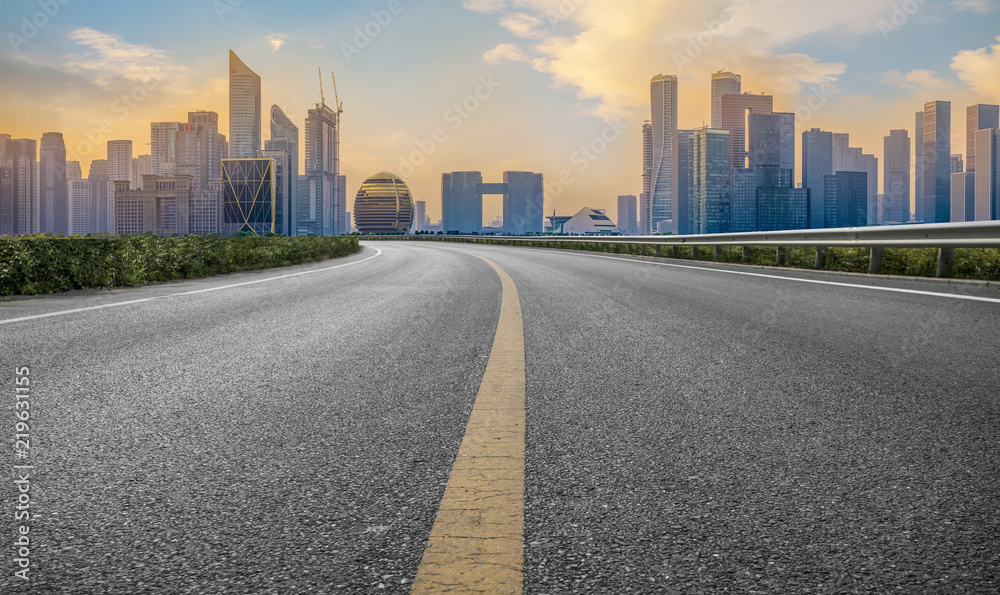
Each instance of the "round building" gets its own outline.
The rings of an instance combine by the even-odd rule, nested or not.
[[[361,234],[373,233],[378,234],[408,232],[412,224],[414,207],[411,192],[403,180],[395,174],[383,171],[370,177],[361,185],[355,201],[354,216],[356,227]]]

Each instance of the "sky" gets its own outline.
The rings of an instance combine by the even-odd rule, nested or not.
[[[262,79],[263,140],[268,139],[270,105],[278,104],[303,129],[306,112],[320,101],[319,68],[328,105],[333,105],[333,72],[342,103],[341,169],[348,179],[348,209],[365,178],[384,169],[401,175],[433,221],[440,217],[440,174],[460,170],[482,170],[485,181],[499,182],[507,169],[544,173],[547,211],[570,216],[583,207],[606,209],[615,219],[618,194],[639,194],[641,185],[642,123],[650,118],[649,78],[660,73],[679,76],[679,127],[694,129],[710,122],[710,73],[725,69],[742,75],[743,91],[772,93],[776,111],[796,112],[797,133],[813,127],[850,134],[851,144],[882,158],[883,137],[892,129],[914,130],[914,115],[928,100],[952,101],[952,153],[965,153],[965,107],[977,103],[1000,103],[1000,0],[703,0],[695,3],[654,0],[349,0],[326,1],[194,0],[148,3],[101,0],[3,0],[0,21],[0,133],[37,139],[50,130],[64,133],[70,160],[81,160],[85,176],[90,160],[106,158],[106,140],[131,139],[135,155],[148,153],[150,121],[186,121],[187,111],[217,110],[222,131],[228,133],[228,50],[233,49]],[[483,220],[491,222],[501,209],[501,197],[486,197]]]

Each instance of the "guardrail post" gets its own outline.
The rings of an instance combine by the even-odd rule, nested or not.
[[[826,264],[827,252],[827,247],[817,247],[816,252],[814,268],[819,269],[824,269]]]
[[[936,276],[939,277],[951,277],[954,263],[954,248],[945,248],[943,247],[939,249]]]
[[[699,257],[699,246],[695,245],[697,246],[692,246],[692,258],[696,261]]]
[[[785,247],[778,246],[776,249],[775,266],[784,266],[786,259],[786,251]]]
[[[714,251],[714,260],[717,261],[721,261],[723,257],[722,248],[721,246],[715,246]]]
[[[870,253],[869,274],[879,274],[882,268],[883,256],[884,251],[882,247],[872,247]]]
[[[742,251],[742,263],[750,263],[752,259],[752,248],[749,246],[743,246]]]
[[[672,247],[671,254],[672,258],[679,258],[679,247],[675,245],[673,246]]]

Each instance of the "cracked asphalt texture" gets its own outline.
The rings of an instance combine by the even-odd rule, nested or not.
[[[360,255],[310,265],[117,291],[86,291],[0,303],[0,320],[225,285],[380,256],[360,264],[307,276],[0,326],[1,382],[12,395],[15,367],[30,366],[32,383],[32,582],[14,580],[13,546],[6,547],[1,593],[406,593],[412,581],[486,364],[499,311],[501,282],[487,264],[461,251],[487,256],[517,283],[524,316],[527,375],[525,593],[997,593],[1000,578],[1000,305],[657,266],[652,260],[519,248],[371,241]],[[836,278],[786,271],[781,275],[995,297],[996,289]],[[7,535],[13,537],[13,482],[3,483]],[[4,409],[12,439],[12,396]]]

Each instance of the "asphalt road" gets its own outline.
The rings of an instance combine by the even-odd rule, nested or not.
[[[782,272],[777,279],[758,269],[519,248],[380,241],[351,257],[312,265],[125,290],[79,292],[0,303],[4,442],[13,442],[15,368],[30,367],[31,582],[14,578],[16,484],[6,480],[2,593],[406,593],[414,577],[487,363],[500,309],[501,281],[479,253],[503,268],[517,285],[523,312],[527,401],[524,592],[530,593],[996,593],[1000,579],[1000,302],[955,299],[962,295],[1000,299],[999,290]],[[946,294],[929,295],[848,287],[845,283]],[[95,309],[6,323],[10,320],[85,308]]]

